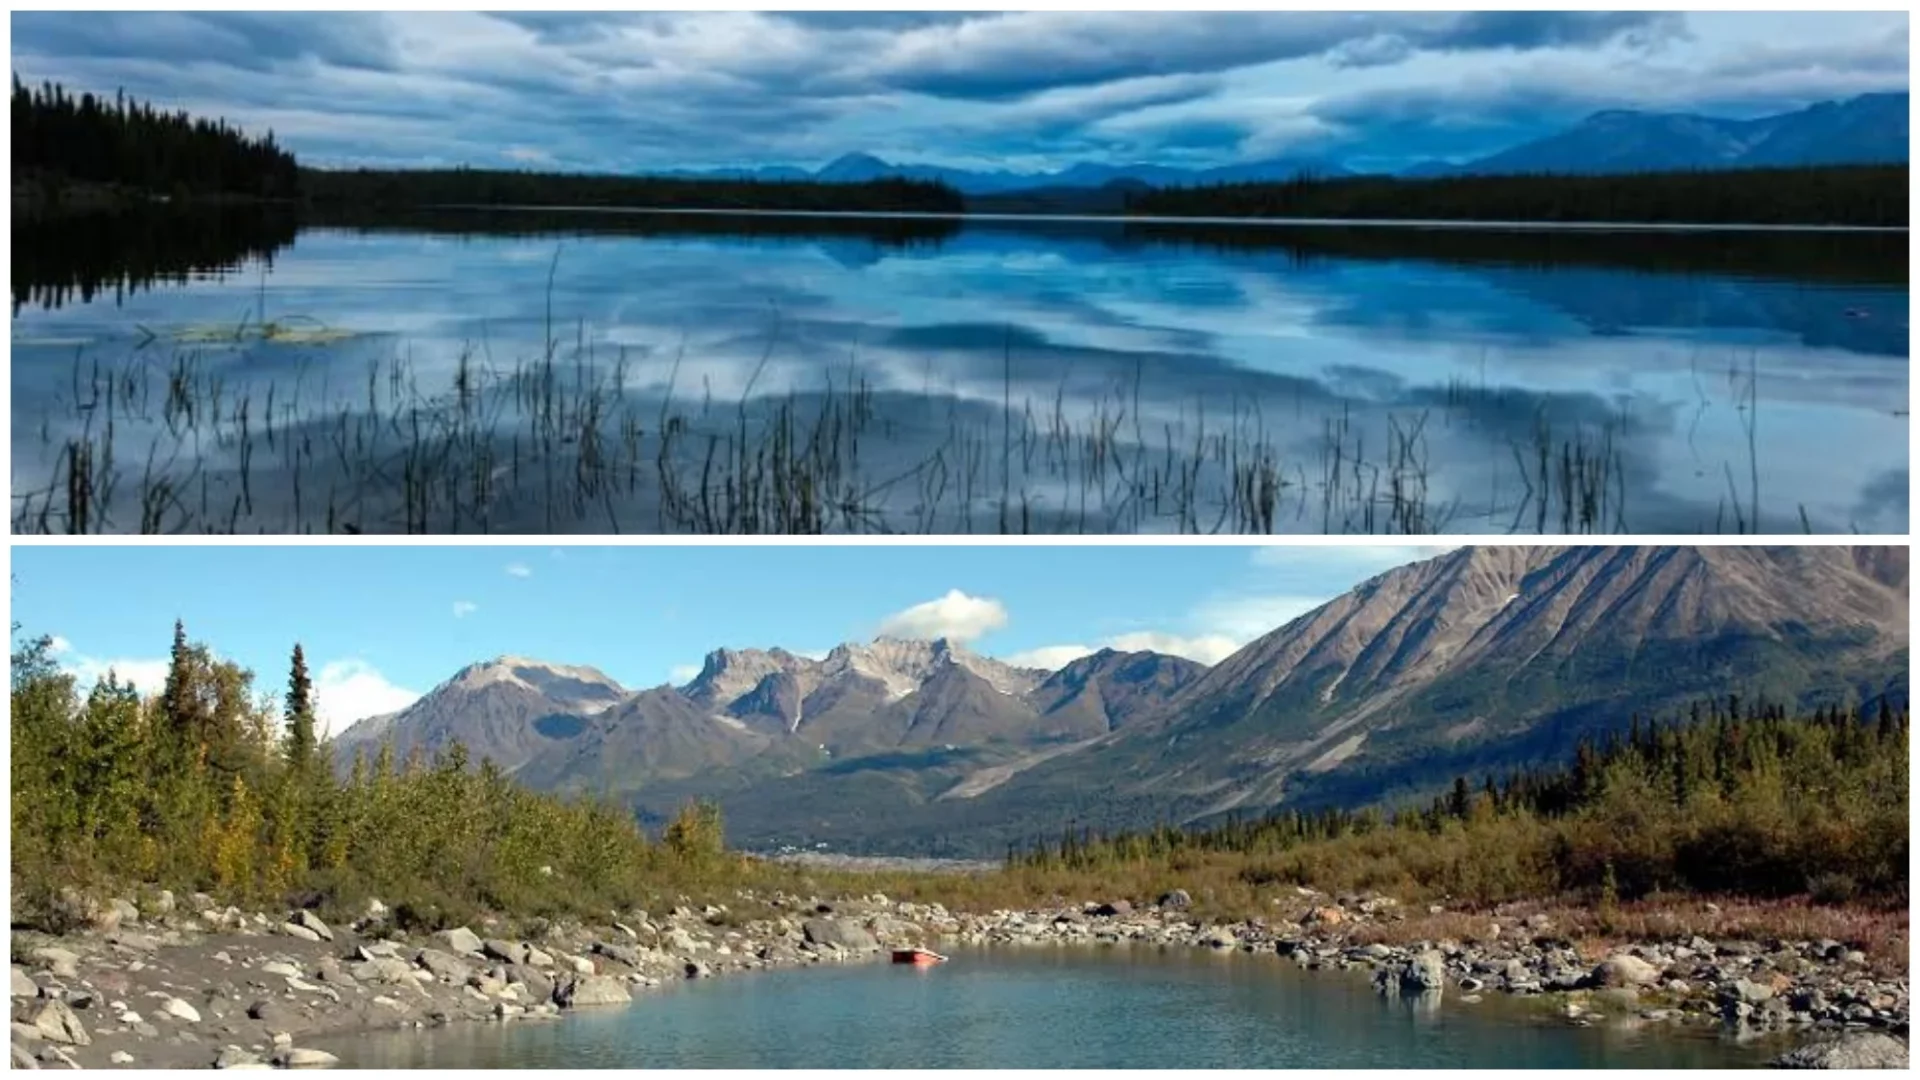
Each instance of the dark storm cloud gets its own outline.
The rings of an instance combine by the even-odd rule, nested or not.
[[[1029,12],[921,30],[900,40],[880,77],[898,87],[940,96],[989,99],[1015,97],[1052,87],[1098,83],[1131,77],[1215,71],[1325,55],[1373,65],[1402,61],[1419,51],[1452,52],[1602,45],[1628,36],[1651,42],[1675,32],[1681,21],[1675,14],[1562,12],[1434,14],[1338,12],[1274,13],[1171,13]]]

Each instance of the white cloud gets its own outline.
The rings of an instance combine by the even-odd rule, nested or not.
[[[459,619],[474,613],[479,609],[478,605],[470,601],[460,600],[452,603],[452,613],[454,618]]]
[[[880,635],[919,640],[945,638],[958,642],[970,641],[1007,625],[1008,615],[1004,605],[996,599],[971,596],[954,588],[941,598],[912,606],[883,620],[879,628]]]
[[[677,686],[686,684],[699,675],[702,669],[701,665],[674,665],[669,672],[669,679],[672,684]]]
[[[131,684],[143,697],[163,692],[171,664],[167,658],[123,658],[103,659],[73,653],[71,643],[56,637],[53,648],[62,669],[75,677],[79,691],[84,695],[97,682],[112,672],[122,684]]]
[[[545,150],[535,148],[519,146],[512,146],[503,151],[502,155],[510,160],[521,163],[530,163],[551,164],[555,160],[552,154]]]
[[[506,574],[514,578],[525,579],[532,577],[534,572],[532,568],[524,563],[517,562],[509,564],[504,568]]]
[[[1035,668],[1051,671],[1056,671],[1075,660],[1097,651],[1081,644],[1046,646],[1001,657],[1004,662],[1018,667]]]
[[[70,652],[72,648],[71,642],[58,635],[54,635],[49,638],[49,651],[55,655],[59,655]]]
[[[357,658],[327,662],[314,680],[315,712],[327,732],[336,734],[357,720],[398,711],[418,700],[420,693],[394,684],[370,664]]]
[[[1245,639],[1238,639],[1220,634],[1206,634],[1187,636],[1147,631],[1121,635],[1110,640],[1110,646],[1121,651],[1153,651],[1187,658],[1211,666],[1231,655],[1245,643]]]
[[[1092,647],[1080,643],[1045,646],[1001,657],[1004,662],[1017,666],[1056,671],[1077,659],[1090,655],[1102,648],[1109,648],[1122,652],[1149,651],[1186,658],[1210,666],[1229,656],[1244,644],[1242,640],[1218,634],[1181,635],[1151,631],[1136,631],[1107,638],[1100,646]]]

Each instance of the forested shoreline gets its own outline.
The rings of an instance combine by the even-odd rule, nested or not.
[[[1199,830],[1172,828],[1101,836],[1069,833],[1008,854],[1008,868],[1119,880],[1184,866],[1190,876],[1248,890],[1279,883],[1347,890],[1381,888],[1489,905],[1549,897],[1576,897],[1600,906],[1652,897],[1729,896],[1777,900],[1801,895],[1823,904],[1867,903],[1905,908],[1908,892],[1908,712],[1883,700],[1870,710],[1824,708],[1805,716],[1732,698],[1696,706],[1687,717],[1646,725],[1635,715],[1624,735],[1582,745],[1565,765],[1457,780],[1429,806],[1288,811]]]
[[[48,638],[15,645],[11,692],[12,869],[18,913],[48,918],[63,890],[136,882],[257,902],[307,894],[344,908],[381,895],[427,925],[484,911],[548,915],[632,905],[661,888],[753,872],[754,861],[728,855],[718,809],[693,803],[651,839],[627,806],[532,792],[455,744],[399,762],[387,751],[342,767],[316,732],[313,687],[300,647],[293,647],[284,695],[259,692],[252,674],[176,628],[164,691],[145,698],[110,674],[88,689],[60,668]],[[1358,807],[1305,814],[1291,810],[1207,829],[1172,828],[1101,837],[1071,833],[1009,854],[1004,871],[964,884],[965,894],[992,903],[1027,902],[1048,895],[1139,893],[1172,874],[1222,899],[1283,885],[1447,896],[1478,904],[1570,897],[1600,905],[1660,896],[1810,897],[1821,904],[1904,904],[1907,893],[1907,712],[1883,703],[1869,713],[1828,708],[1806,717],[1733,699],[1666,723],[1640,724],[1560,766],[1468,780],[1426,807]],[[935,898],[954,883],[927,880],[912,891]]]
[[[111,210],[150,200],[291,202],[359,212],[447,207],[521,207],[964,215],[979,208],[1028,215],[1071,211],[1084,199],[1084,212],[1117,217],[1195,217],[1687,224],[1907,226],[1908,170],[1906,164],[1665,172],[1623,175],[1502,175],[1413,179],[1377,175],[1157,189],[1137,185],[969,197],[945,183],[897,177],[850,183],[545,172],[464,167],[437,169],[323,169],[301,164],[268,133],[252,136],[220,119],[197,118],[117,95],[111,100],[48,83],[30,89],[16,76],[12,88],[14,203],[31,213]]]
[[[1622,223],[1905,227],[1908,223],[1908,165],[1877,165],[1684,171],[1613,175],[1497,175],[1417,179],[1371,176],[1146,190],[1129,195],[1125,210],[1128,215],[1425,221],[1584,222]]]

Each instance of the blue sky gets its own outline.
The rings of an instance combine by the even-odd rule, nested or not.
[[[521,548],[336,546],[318,547],[20,546],[13,549],[13,617],[26,635],[53,635],[63,664],[89,681],[110,667],[150,692],[162,684],[173,619],[184,619],[190,636],[256,671],[256,685],[280,693],[292,644],[301,641],[320,688],[322,713],[336,731],[358,717],[399,708],[467,663],[504,654],[595,666],[631,688],[685,681],[712,647],[781,647],[810,653],[875,636],[950,637],[986,654],[1052,667],[1100,646],[1162,649],[1209,662],[1383,570],[1445,550],[1411,546],[1269,547],[703,546]]]
[[[1906,12],[1041,12],[335,13],[13,13],[13,70],[19,77],[142,97],[274,131],[302,157],[319,164],[525,166],[608,171],[765,164],[818,165],[850,150],[901,161],[1031,170],[1085,161],[1203,166],[1280,157],[1331,157],[1362,168],[1393,168],[1431,157],[1469,159],[1558,129],[1602,108],[1639,108],[1750,117],[1909,84]]]

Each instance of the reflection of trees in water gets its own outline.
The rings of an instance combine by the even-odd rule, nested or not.
[[[1909,277],[1908,242],[1905,232],[1629,231],[1387,226],[1348,227],[1130,222],[1108,241],[1118,246],[1188,246],[1215,250],[1282,253],[1302,262],[1329,260],[1412,260],[1550,270],[1583,267],[1675,274],[1778,278],[1824,283],[1907,286]]]
[[[370,233],[419,233],[509,237],[570,236],[626,236],[644,238],[688,238],[867,241],[877,249],[936,249],[966,226],[954,217],[844,216],[785,214],[732,214],[721,212],[674,213],[584,209],[436,208],[401,210],[364,210],[330,205],[311,212],[304,223],[310,226],[344,228]]]
[[[12,232],[12,303],[16,317],[24,306],[55,309],[70,303],[85,303],[111,292],[117,305],[126,294],[165,285],[182,285],[200,276],[227,272],[256,257],[270,264],[273,254],[295,240],[299,220],[290,206],[251,206],[186,210],[161,207],[140,207],[112,213],[16,219]]]

